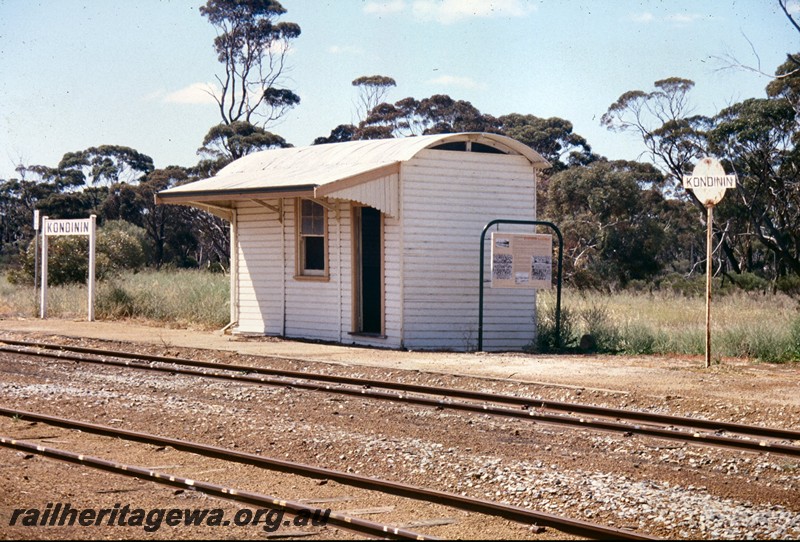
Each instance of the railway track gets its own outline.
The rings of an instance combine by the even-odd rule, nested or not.
[[[162,447],[170,446],[176,450],[229,462],[253,466],[263,469],[318,479],[332,480],[346,486],[393,495],[416,501],[423,501],[489,516],[499,517],[528,525],[546,526],[567,533],[592,539],[653,540],[657,538],[625,529],[619,529],[487,500],[474,498],[417,486],[330,469],[184,440],[43,414],[0,407],[0,415],[16,420],[32,422],[92,434]],[[235,500],[258,506],[278,508],[294,513],[308,505],[177,476],[145,468],[122,464],[78,453],[56,449],[10,437],[0,437],[0,445],[57,459],[178,487],[187,487],[219,497]],[[387,538],[428,539],[426,535],[400,528],[394,525],[371,522],[331,512],[329,523],[362,534]]]
[[[41,455],[53,459],[105,471],[124,476],[132,477],[172,487],[185,488],[223,499],[230,500],[268,509],[286,512],[295,516],[310,510],[307,504],[231,487],[183,477],[146,467],[112,461],[80,453],[42,445],[37,443],[0,436],[0,446]],[[316,510],[317,521],[330,525],[361,535],[386,539],[400,539],[427,540],[436,539],[408,529],[371,521],[345,514],[331,511],[327,514],[321,510]]]
[[[181,358],[5,339],[1,339],[0,352],[86,363],[91,363],[241,382],[251,384],[287,387],[384,400],[547,423],[622,433],[628,435],[636,434],[710,446],[779,454],[800,457],[800,431],[669,415],[523,397],[460,389],[360,378],[217,363]]]

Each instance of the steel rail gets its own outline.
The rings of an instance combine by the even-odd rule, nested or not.
[[[194,489],[203,493],[226,499],[269,508],[283,510],[295,515],[302,511],[311,509],[308,505],[298,502],[280,499],[276,497],[181,477],[138,466],[115,462],[96,457],[45,446],[0,435],[0,445],[10,448],[34,453],[63,461],[87,466],[109,472],[144,479],[164,485]],[[396,527],[338,513],[332,511],[325,522],[356,533],[394,539],[406,539],[427,540],[432,538],[412,531]]]
[[[637,434],[705,445],[751,451],[780,453],[786,455],[800,457],[800,447],[765,441],[728,437],[710,433],[670,429],[617,422],[588,419],[565,415],[546,414],[527,408],[518,410],[482,404],[463,402],[375,390],[364,387],[359,388],[315,383],[309,379],[288,381],[268,377],[204,372],[192,369],[158,366],[100,358],[93,359],[61,351],[49,352],[34,352],[8,347],[0,347],[0,352],[6,352],[80,362],[110,365],[173,374],[178,374],[254,384],[294,388],[370,398],[478,413],[564,425],[629,434]],[[218,368],[225,370],[225,366],[214,365]]]
[[[178,450],[214,458],[321,479],[328,479],[351,486],[444,505],[463,510],[501,517],[518,522],[548,526],[571,534],[599,539],[653,540],[657,538],[623,529],[618,529],[519,507],[442,491],[414,486],[408,484],[320,467],[194,442],[32,412],[0,407],[0,415],[30,421],[107,436],[118,437],[148,444],[173,447]]]
[[[341,376],[277,369],[269,369],[244,365],[215,363],[183,358],[131,353],[127,352],[15,340],[0,338],[0,343],[29,347],[156,362],[254,374],[259,374],[362,386],[366,388],[380,388],[442,396],[518,405],[526,409],[536,408],[653,423],[690,428],[725,432],[748,436],[800,441],[800,431],[670,415],[590,405],[451,388],[445,388],[420,384],[409,384],[356,377]],[[23,353],[13,349],[7,350],[0,346],[0,351]]]

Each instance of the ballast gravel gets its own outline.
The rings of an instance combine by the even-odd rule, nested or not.
[[[524,420],[512,420],[292,389],[239,384],[54,361],[45,365],[0,353],[0,396],[4,405],[209,443],[320,466],[410,483],[672,539],[800,539],[800,459],[776,454],[734,451],[644,437],[572,429]],[[404,370],[271,360],[216,352],[128,344],[126,348],[162,354],[285,368],[289,366],[347,374],[498,391],[550,399],[709,417],[717,411],[723,419],[798,429],[800,409],[791,402],[781,405],[769,394],[755,388],[753,395],[709,398],[683,392],[667,399],[641,393],[621,379],[615,390],[598,391],[590,386],[576,389],[509,381],[468,380]],[[523,538],[554,537],[553,529],[541,534],[525,529]],[[463,538],[493,538],[489,532],[462,533]],[[82,340],[81,345],[108,348],[109,344]],[[80,491],[97,491],[101,488],[88,485]]]

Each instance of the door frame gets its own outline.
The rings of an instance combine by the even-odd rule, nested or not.
[[[358,202],[351,202],[351,257],[352,294],[351,299],[351,335],[359,335],[372,337],[385,338],[385,320],[386,308],[385,297],[385,216],[380,210],[373,208],[379,213],[380,221],[380,278],[380,333],[368,332],[363,332],[362,273],[363,275],[361,242],[362,230],[361,209],[372,206],[365,205]]]

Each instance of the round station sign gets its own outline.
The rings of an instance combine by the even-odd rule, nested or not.
[[[700,160],[695,167],[692,174],[683,176],[683,183],[685,188],[692,191],[697,198],[706,206],[712,206],[717,204],[722,198],[728,188],[734,188],[736,185],[736,175],[726,175],[724,169],[719,161],[713,158],[707,157]]]

